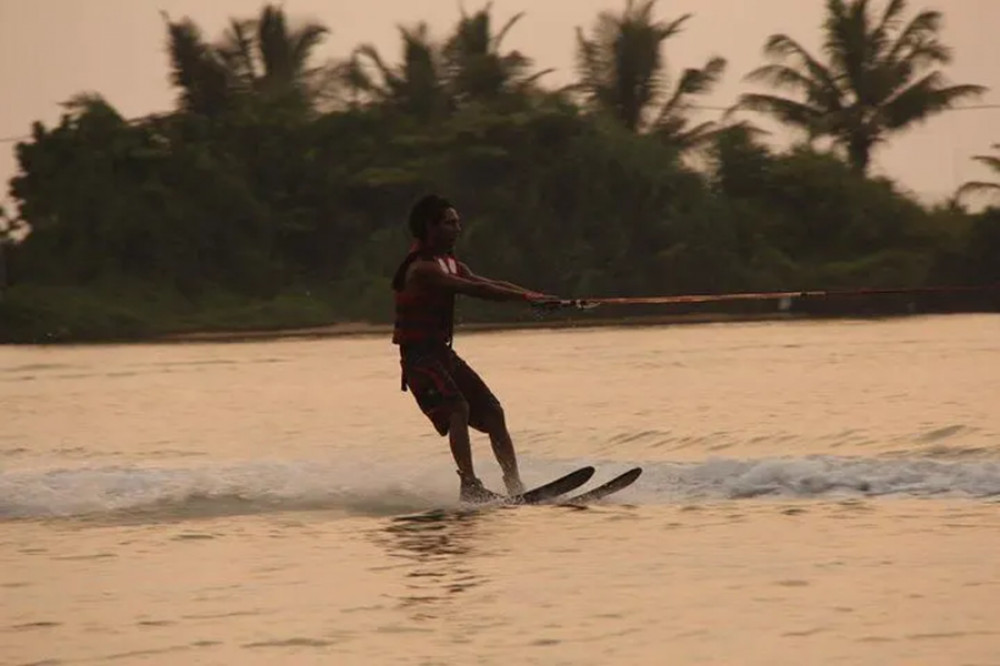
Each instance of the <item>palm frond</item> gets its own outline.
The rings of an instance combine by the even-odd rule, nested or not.
[[[576,30],[577,47],[576,52],[577,68],[582,79],[581,84],[586,87],[597,88],[601,81],[603,72],[605,68],[601,51],[597,42],[587,38],[579,27]]]
[[[491,47],[495,50],[500,48],[502,42],[509,31],[524,17],[525,13],[523,12],[519,12],[509,19],[492,39]]]
[[[987,155],[976,155],[972,159],[986,166],[995,172],[1000,173],[1000,157]],[[997,146],[999,150],[1000,146]]]
[[[878,96],[870,76],[871,64],[878,61],[880,57],[880,45],[872,40],[867,0],[851,0],[847,3],[840,1],[827,3],[830,10],[824,24],[825,41],[824,47],[829,63],[828,67],[840,81],[840,88],[853,91],[859,100],[871,100]]]
[[[745,81],[757,83],[763,83],[775,88],[799,91],[805,94],[809,94],[815,89],[817,81],[801,71],[790,66],[777,64],[760,66],[744,76]]]
[[[706,121],[687,129],[683,129],[669,138],[676,146],[683,150],[687,150],[701,147],[729,129],[728,127],[722,126],[713,121]]]
[[[720,57],[712,57],[703,68],[689,68],[684,71],[674,91],[663,105],[654,124],[660,124],[669,116],[685,111],[688,107],[685,103],[685,99],[694,95],[704,94],[712,89],[721,78],[727,65],[727,61]]]
[[[67,100],[60,103],[60,106],[68,111],[70,115],[78,117],[84,115],[99,115],[103,117],[114,119],[116,122],[123,123],[124,119],[120,114],[107,100],[104,96],[96,92],[80,92],[75,94]]]
[[[207,47],[203,42],[200,29],[189,19],[185,19],[179,22],[172,22],[164,15],[168,23],[168,47],[171,63],[171,82],[176,86],[182,89],[190,89],[197,77],[197,71],[206,55]]]
[[[701,69],[688,68],[677,87],[685,94],[692,95],[707,93],[721,80],[727,66],[727,59],[716,56],[711,58]]]
[[[290,36],[292,48],[291,56],[293,65],[300,71],[304,67],[315,48],[320,45],[329,33],[329,29],[321,24],[311,23],[303,26],[294,31]]]
[[[689,13],[681,16],[668,24],[657,24],[657,34],[662,41],[671,37],[679,33],[684,25],[694,14]]]
[[[741,95],[737,104],[738,108],[766,113],[775,117],[784,122],[804,129],[811,133],[815,132],[820,124],[820,120],[825,114],[826,110],[802,102],[773,95],[749,93]]]
[[[878,52],[883,53],[890,42],[890,35],[897,30],[901,22],[901,14],[905,11],[907,0],[890,0],[886,6],[881,19],[878,25],[872,33],[871,38],[876,46]]]
[[[532,85],[542,77],[556,71],[555,68],[547,68],[522,78],[518,83],[518,85],[524,87]]]
[[[362,92],[370,92],[374,91],[376,87],[374,83],[358,57],[357,52],[344,62],[339,64],[336,69],[336,73],[341,83],[349,89]]]
[[[217,53],[202,38],[201,32],[197,25],[189,19],[173,22],[163,13],[168,32],[168,50],[171,63],[170,82],[180,90],[180,105],[187,110],[208,115],[217,114],[226,106],[230,88],[230,75]]]
[[[995,194],[1000,196],[1000,183],[977,181],[969,181],[960,186],[956,192],[956,198],[962,198],[971,195]]]
[[[371,44],[362,44],[355,49],[353,59],[357,62],[354,66],[365,78],[372,87],[371,89],[380,91],[384,95],[390,95],[401,87],[401,79],[385,62],[375,46]],[[382,80],[383,86],[377,87],[364,71],[364,67],[357,58],[364,57],[376,68]],[[359,76],[357,81],[363,81]]]
[[[764,55],[779,62],[788,57],[796,61],[804,68],[807,75],[820,83],[823,88],[835,90],[839,89],[837,77],[829,68],[818,60],[793,38],[783,34],[777,34],[771,36],[766,43],[764,49]]]
[[[898,130],[906,127],[915,122],[920,121],[937,112],[951,108],[958,102],[968,98],[977,97],[986,92],[986,87],[975,85],[964,85],[944,86],[944,76],[936,70],[911,84],[881,106],[877,114],[887,130]]]
[[[220,55],[226,63],[228,68],[241,80],[249,84],[259,76],[254,57],[254,42],[253,33],[256,21],[250,20],[239,20],[233,19],[223,37],[223,42],[216,48]]]
[[[287,28],[284,12],[280,7],[272,5],[266,5],[261,11],[257,24],[257,43],[263,65],[263,78],[272,80],[290,76],[293,68],[291,62],[291,45]]]
[[[911,20],[901,32],[886,55],[886,60],[892,62],[906,59],[908,54],[918,53],[929,59],[928,63],[948,64],[951,60],[951,50],[940,43],[937,38],[943,24],[943,17],[940,12],[932,11],[924,11]]]

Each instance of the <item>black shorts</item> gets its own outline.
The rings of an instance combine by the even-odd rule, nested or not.
[[[413,395],[421,411],[430,419],[438,433],[442,436],[448,434],[450,418],[455,407],[463,398],[469,406],[469,426],[483,432],[487,432],[486,426],[490,415],[499,411],[499,402],[479,375],[448,346],[431,348],[401,350],[401,362],[404,383]]]

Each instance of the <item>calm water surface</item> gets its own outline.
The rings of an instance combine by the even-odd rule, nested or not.
[[[583,464],[595,464],[598,481],[639,463],[646,471],[637,484],[605,504],[584,509],[552,506],[461,512],[447,442],[435,436],[400,385],[394,350],[383,337],[220,344],[0,348],[0,664],[138,663],[155,664],[1000,664],[1000,316],[953,316],[875,321],[813,322],[460,334],[457,347],[503,399],[527,484],[541,483]],[[501,486],[485,437],[475,435],[476,465],[487,485]],[[436,519],[413,519],[437,508]]]

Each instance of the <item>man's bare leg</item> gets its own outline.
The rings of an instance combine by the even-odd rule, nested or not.
[[[524,493],[524,487],[520,477],[514,446],[508,430],[502,410],[488,418],[488,430],[493,452],[503,472],[503,478],[509,495]]]
[[[469,430],[469,410],[468,405],[463,403],[452,411],[449,424],[449,442],[452,454],[460,476],[464,480],[472,480],[476,479],[473,463]]]
[[[453,457],[457,466],[460,479],[460,500],[470,502],[488,502],[500,497],[485,488],[479,479],[475,477],[469,432],[469,406],[463,402],[451,414],[449,422],[449,441]]]

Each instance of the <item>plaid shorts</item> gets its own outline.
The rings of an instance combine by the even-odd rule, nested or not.
[[[401,350],[401,360],[404,388],[409,388],[422,412],[430,419],[438,433],[443,436],[448,433],[450,418],[455,407],[463,398],[469,406],[469,426],[484,433],[490,414],[499,411],[499,402],[487,385],[475,371],[448,346],[439,347],[411,349],[407,348]]]

